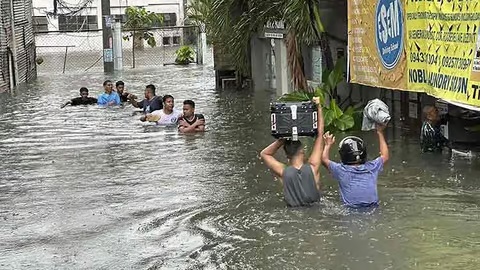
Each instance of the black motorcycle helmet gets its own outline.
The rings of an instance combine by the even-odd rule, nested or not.
[[[354,136],[347,136],[340,142],[339,147],[339,153],[343,164],[351,165],[356,164],[365,164],[367,157],[367,153],[366,148],[364,142],[361,138]]]

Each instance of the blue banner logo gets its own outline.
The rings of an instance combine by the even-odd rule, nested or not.
[[[402,7],[401,0],[378,0],[375,15],[375,27],[376,45],[380,60],[386,69],[393,69],[397,64],[402,54],[404,43],[403,11]]]

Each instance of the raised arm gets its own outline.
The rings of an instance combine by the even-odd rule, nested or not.
[[[326,133],[325,133],[323,137],[325,141],[325,146],[322,155],[322,162],[323,166],[329,169],[330,162],[329,155],[331,147],[335,142],[335,138],[333,135],[328,132]]]
[[[142,107],[143,107],[143,103],[141,102],[139,102],[137,101],[135,96],[131,94],[129,94],[128,97],[129,98],[132,105],[133,106],[137,108]]]
[[[322,136],[324,131],[324,119],[323,114],[322,107],[320,103],[320,99],[317,97],[313,97],[313,101],[317,106],[317,135],[312,152],[312,153],[309,159],[309,163],[313,166],[315,174],[316,173],[317,173],[321,165],[321,159],[323,148],[323,140]]]
[[[378,136],[380,148],[380,155],[382,159],[384,164],[389,160],[389,151],[388,146],[385,139],[384,134],[384,130],[386,126],[381,125],[377,125],[377,129],[376,131]]]
[[[280,139],[274,142],[261,151],[260,155],[263,161],[264,161],[268,168],[272,170],[276,176],[277,176],[281,179],[282,178],[285,165],[277,160],[274,156],[278,149],[282,147],[284,143],[284,141]],[[282,182],[283,184],[283,180],[281,180]]]

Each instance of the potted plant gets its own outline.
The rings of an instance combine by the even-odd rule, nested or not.
[[[187,65],[193,62],[194,60],[194,55],[195,53],[193,49],[189,46],[181,46],[175,53],[176,57],[175,62],[177,65]]]
[[[356,127],[356,119],[361,119],[361,114],[362,110],[360,110],[363,104],[358,104],[354,106],[350,106],[343,110],[339,106],[333,94],[334,90],[344,78],[344,68],[345,62],[343,59],[339,59],[336,64],[333,70],[327,70],[323,73],[321,85],[312,92],[306,92],[301,90],[286,94],[279,98],[280,101],[292,102],[309,101],[315,96],[320,97],[324,116],[325,130],[333,132],[336,131],[345,131]],[[329,102],[327,105],[327,99]]]

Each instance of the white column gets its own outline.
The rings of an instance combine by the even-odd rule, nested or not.
[[[202,32],[200,36],[201,36],[201,40],[202,42],[201,44],[202,48],[202,62],[204,65],[206,61],[207,47],[207,37],[205,32]]]
[[[113,25],[113,48],[114,66],[114,70],[123,70],[123,61],[122,40],[121,21],[115,21]]]
[[[201,65],[205,64],[205,55],[207,51],[206,32],[205,27],[206,27],[203,23],[199,25],[199,31],[200,33],[198,37],[197,48],[197,54],[198,64],[202,64]]]
[[[274,51],[275,41],[274,39],[270,39],[268,43],[269,43],[268,50],[267,59],[268,57],[268,63],[271,67],[271,69],[267,71],[271,73],[267,74],[270,76],[270,81],[269,83],[270,89],[276,89],[276,68],[275,55]]]
[[[275,39],[275,44],[274,48],[275,52],[275,57],[276,79],[276,92],[278,96],[291,92],[291,84],[290,73],[287,60],[287,50],[285,41],[282,39]]]

